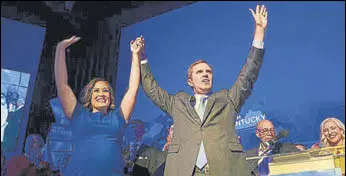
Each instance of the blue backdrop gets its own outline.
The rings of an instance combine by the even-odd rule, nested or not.
[[[29,74],[29,83],[27,88],[24,109],[20,128],[18,141],[19,143],[17,148],[13,150],[14,154],[19,154],[21,151],[24,142],[24,138],[26,130],[29,111],[31,103],[32,95],[37,73],[44,39],[46,30],[45,28],[34,25],[22,23],[22,22],[11,20],[5,18],[1,18],[1,68],[15,71],[22,72]],[[1,90],[2,92],[6,90]]]
[[[290,129],[290,136],[287,140],[291,142],[302,143],[309,147],[314,142],[319,141],[319,125],[326,116],[335,116],[344,122],[345,108],[345,15],[344,2],[201,2],[196,3],[130,26],[122,30],[120,46],[120,53],[116,86],[116,98],[119,105],[128,85],[131,56],[129,42],[141,34],[145,37],[146,45],[146,51],[151,69],[159,85],[172,94],[182,90],[192,93],[186,82],[186,72],[190,64],[199,59],[204,59],[212,65],[214,74],[214,84],[213,91],[231,87],[245,62],[253,38],[254,24],[249,8],[255,8],[257,4],[265,4],[269,12],[269,19],[265,42],[266,53],[260,73],[251,96],[243,107],[238,120],[238,131],[245,149],[254,148],[258,143],[254,128],[255,120],[264,117],[272,120],[277,129]],[[150,124],[171,123],[161,119],[164,114],[140,90],[134,114],[132,119],[140,119]],[[149,128],[147,133],[156,133],[165,131],[164,126]]]

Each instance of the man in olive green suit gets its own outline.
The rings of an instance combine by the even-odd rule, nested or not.
[[[265,6],[256,6],[256,12],[249,8],[255,21],[255,25],[254,40],[245,64],[241,71],[235,84],[228,90],[224,90],[214,93],[211,92],[213,76],[211,67],[204,61],[200,60],[192,64],[188,70],[188,76],[187,81],[193,90],[195,95],[191,96],[184,92],[180,92],[175,95],[168,94],[166,91],[159,87],[150,70],[146,58],[142,58],[141,65],[141,78],[142,86],[146,95],[159,107],[173,118],[175,127],[172,141],[169,147],[166,161],[165,176],[181,176],[202,175],[225,176],[243,176],[250,175],[250,170],[245,158],[245,153],[237,137],[235,130],[235,119],[245,101],[251,93],[252,87],[258,76],[259,71],[264,53],[263,44],[264,36],[267,25],[267,12]]]

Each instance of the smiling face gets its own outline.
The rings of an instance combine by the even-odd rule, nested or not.
[[[330,145],[331,146],[335,146],[339,145],[340,141],[342,141],[343,138],[342,133],[342,129],[340,129],[334,121],[330,120],[324,124],[323,131],[323,133],[327,140]]]
[[[195,94],[208,94],[211,90],[212,88],[213,76],[211,67],[206,63],[204,62],[202,62],[192,66],[189,70],[188,84],[193,88]]]
[[[107,112],[108,109],[110,105],[110,89],[108,83],[107,83],[103,81],[97,81],[92,89],[91,104],[93,113],[94,112]]]

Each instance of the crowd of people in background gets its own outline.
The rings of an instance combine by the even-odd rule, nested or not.
[[[23,98],[20,98],[19,94],[15,91],[7,90],[6,93],[1,93],[1,103],[2,107],[6,108],[8,112],[13,112],[18,110],[24,106],[24,102],[25,103]]]
[[[102,78],[95,78],[88,83],[82,91],[79,101],[68,83],[68,74],[66,62],[66,49],[82,38],[76,36],[60,41],[57,45],[55,53],[54,75],[58,98],[61,103],[64,113],[69,122],[73,136],[73,150],[66,167],[61,170],[53,170],[50,165],[52,161],[44,160],[43,153],[46,143],[41,135],[31,134],[26,137],[24,151],[21,155],[8,158],[2,152],[1,175],[18,176],[45,175],[49,176],[60,175],[106,175],[118,176],[125,175],[143,176],[148,175],[160,176],[193,175],[248,175],[269,175],[268,165],[272,158],[266,157],[246,162],[245,157],[259,157],[287,153],[301,152],[311,148],[298,144],[282,143],[276,138],[277,133],[274,124],[268,120],[259,121],[254,132],[260,141],[258,146],[245,152],[235,130],[234,123],[237,115],[252,92],[253,86],[257,79],[264,55],[264,38],[267,26],[268,12],[264,5],[257,5],[255,10],[249,9],[253,18],[255,29],[253,35],[253,40],[245,63],[233,86],[217,92],[212,92],[213,70],[205,60],[199,60],[191,64],[187,72],[187,83],[193,90],[193,96],[183,91],[176,94],[170,94],[159,86],[150,70],[144,47],[145,43],[143,36],[138,37],[129,44],[132,56],[128,88],[119,105],[119,109],[115,108],[114,90],[109,82]],[[154,148],[144,143],[143,138],[145,127],[139,120],[131,120],[136,98],[141,83],[144,92],[150,100],[173,119],[174,123],[167,131],[166,144],[159,149]],[[312,146],[311,151],[319,148],[345,146],[345,128],[343,123],[335,117],[325,119],[321,124],[320,133],[320,142]],[[10,112],[18,112],[24,103],[16,92],[7,91],[6,94],[1,94],[1,142],[7,145],[14,145],[13,140],[17,141],[15,137],[6,137],[7,124],[20,124],[8,122],[12,120],[18,120],[20,116],[10,117]],[[127,146],[123,148],[123,133],[127,126],[134,130],[135,140],[129,142]]]
[[[274,124],[269,120],[262,120],[257,124],[255,132],[260,141],[258,147],[246,151],[246,157],[250,158],[251,157],[281,154],[295,153],[309,150],[311,151],[328,147],[345,146],[345,126],[340,120],[334,117],[325,118],[320,125],[320,141],[310,147],[299,144],[287,143],[283,143],[279,142],[269,150],[268,142],[274,139],[277,134]],[[165,158],[173,137],[174,127],[173,123],[166,132],[166,144],[159,150],[147,145],[143,141],[143,136],[145,133],[144,123],[139,120],[132,120],[129,126],[136,136],[136,140],[131,142],[127,147],[123,148],[123,154],[125,165],[124,174],[130,176],[142,175],[163,176],[165,165]],[[37,175],[46,176],[58,176],[62,175],[59,170],[52,170],[50,162],[43,159],[43,151],[45,148],[45,142],[42,136],[38,134],[29,134],[25,140],[24,151],[22,155],[9,158],[5,158],[4,152],[1,150],[1,176],[11,175],[12,176],[22,175],[31,176]],[[272,161],[269,156],[268,158],[264,158],[251,160],[248,161],[250,169],[259,175],[264,175],[268,174],[268,163]],[[150,168],[140,160],[146,160],[145,163],[156,163],[156,165],[150,166],[153,168]]]
[[[1,140],[2,146],[1,144],[1,149],[6,151],[9,149],[13,149],[17,147],[17,139],[19,135],[19,131],[21,123],[24,110],[25,100],[19,96],[19,94],[15,91],[7,90],[6,93],[1,93]]]
[[[343,123],[338,119],[334,117],[329,117],[322,121],[320,128],[320,141],[317,143],[312,145],[310,148],[300,144],[284,143],[279,142],[273,143],[277,134],[274,124],[268,120],[263,120],[258,123],[256,127],[256,135],[260,140],[258,147],[246,151],[246,156],[250,158],[250,157],[254,157],[255,159],[249,160],[249,165],[253,172],[262,175],[269,175],[269,170],[268,163],[272,162],[272,158],[264,156],[280,154],[295,153],[309,149],[312,150],[328,147],[345,146],[345,127]],[[258,156],[263,156],[262,158],[256,158]]]

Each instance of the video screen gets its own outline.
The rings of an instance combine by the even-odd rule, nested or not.
[[[19,72],[14,70],[5,69],[1,68],[1,146],[2,150],[7,152],[15,150],[16,146],[18,145],[19,133],[24,118],[23,116],[24,108],[26,105],[26,100],[28,85],[29,87],[30,74],[28,73]]]

